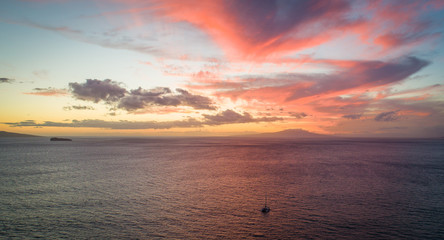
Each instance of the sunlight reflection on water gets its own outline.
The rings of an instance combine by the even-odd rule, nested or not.
[[[1,161],[0,236],[9,237],[75,238],[210,239],[266,238],[277,239],[311,238],[443,238],[444,201],[444,155],[443,142],[438,140],[390,141],[363,140],[295,141],[216,138],[170,139],[85,139],[68,142],[50,142],[45,139],[0,140]],[[260,212],[266,193],[272,211],[266,215]]]

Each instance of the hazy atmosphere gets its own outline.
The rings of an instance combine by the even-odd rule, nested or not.
[[[40,135],[95,136],[230,135],[279,131],[287,129],[303,129],[314,133],[346,136],[409,137],[444,137],[444,1],[244,1],[108,0],[81,1],[57,0],[2,0],[0,6],[0,130]]]
[[[444,239],[444,0],[145,0],[0,0],[0,239],[326,239]]]

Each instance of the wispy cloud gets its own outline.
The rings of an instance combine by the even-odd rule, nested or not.
[[[368,23],[368,28],[374,32],[368,34],[367,36],[373,35],[375,43],[380,45],[387,50],[393,50],[393,48],[398,48],[414,44],[424,43],[430,40],[437,39],[442,33],[432,31],[433,27],[433,22],[424,17],[422,14],[432,12],[443,8],[442,4],[437,1],[417,2],[419,1],[390,1],[384,2],[380,1],[369,5],[367,9],[374,16],[373,21]]]
[[[269,77],[265,76],[240,78],[240,81],[225,85],[225,81],[195,82],[189,84],[188,87],[192,88],[197,87],[198,89],[204,87],[215,90],[217,95],[225,96],[230,98],[257,99],[286,102],[316,96],[335,93],[358,88],[368,88],[387,85],[407,79],[410,76],[427,66],[430,62],[414,57],[408,57],[389,62],[377,61],[363,61],[355,62],[353,67],[329,74],[300,74],[296,73],[284,74],[278,74]]]
[[[77,105],[74,105],[70,106],[66,106],[62,108],[67,111],[76,110],[95,110],[95,108],[91,106],[85,106]]]
[[[398,120],[400,117],[398,113],[400,111],[390,111],[388,112],[383,112],[375,116],[374,120],[378,121],[382,121],[386,122]]]
[[[49,75],[49,72],[46,70],[35,70],[37,71],[33,71],[33,75],[38,78],[43,79],[47,79]]]
[[[49,87],[47,88],[35,88],[34,87],[33,92],[25,92],[24,94],[32,95],[45,96],[65,96],[69,94],[67,90],[65,89],[57,89]]]
[[[109,31],[97,32],[90,32],[86,30],[78,29],[74,27],[70,26],[58,25],[54,25],[46,24],[28,20],[10,20],[0,19],[1,21],[13,24],[23,25],[35,28],[49,31],[57,33],[67,38],[100,46],[107,48],[116,49],[121,49],[128,50],[140,53],[159,56],[166,56],[166,53],[163,52],[160,47],[142,38],[136,40],[131,37],[123,35],[110,34]]]
[[[357,120],[355,119],[360,119],[362,116],[362,114],[347,114],[349,115],[344,115],[341,117],[348,119]]]

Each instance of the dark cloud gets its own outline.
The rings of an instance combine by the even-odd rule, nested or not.
[[[215,115],[212,115],[204,114],[205,121],[204,121],[206,125],[220,125],[225,124],[240,123],[261,122],[269,122],[281,120],[283,118],[271,117],[253,118],[251,114],[245,112],[241,114],[229,109]]]
[[[4,124],[14,127],[39,127],[35,125],[38,124],[33,120],[24,120],[26,121],[16,122],[2,122],[2,124]]]
[[[158,88],[147,90],[141,88],[135,90],[131,90],[129,94],[120,100],[118,107],[124,109],[128,111],[132,111],[144,108],[149,105],[168,106],[189,106],[195,109],[202,109],[213,110],[216,108],[212,105],[212,101],[207,97],[192,94],[185,90],[181,89],[176,89],[177,93],[173,93],[169,88]]]
[[[383,112],[375,116],[374,120],[379,121],[394,121],[399,119],[401,117],[398,115],[398,111],[391,111],[387,112]]]
[[[38,123],[33,120],[29,120],[18,122],[5,122],[1,123],[14,127],[51,127],[92,128],[115,129],[159,129],[182,128],[201,127],[205,125],[212,125],[210,126],[218,125],[238,123],[261,122],[269,122],[281,120],[283,118],[270,117],[254,118],[248,113],[239,114],[231,110],[227,110],[215,115],[203,115],[204,119],[200,120],[192,118],[188,118],[184,120],[170,121],[161,122],[155,121],[108,121],[95,119],[77,120],[73,120],[70,122],[60,122],[46,121],[42,123]]]
[[[117,101],[124,97],[127,91],[123,88],[116,82],[109,79],[102,80],[92,79],[87,79],[85,83],[69,83],[70,89],[74,97],[79,99],[84,100],[92,101],[96,103],[100,101],[104,101],[108,103]]]
[[[300,119],[304,118],[308,116],[306,113],[302,112],[289,112],[290,116],[295,117],[295,118]]]
[[[210,115],[204,114],[203,116],[205,117],[206,121],[209,125],[218,125],[228,123],[239,123],[252,122],[253,118],[250,114],[245,112],[243,115],[236,112],[232,110],[226,110],[222,112],[215,115]]]
[[[89,79],[84,83],[71,83],[69,84],[74,97],[83,100],[92,101],[96,103],[100,101],[110,104],[116,104],[117,108],[123,109],[127,111],[134,111],[145,108],[149,106],[188,106],[197,109],[216,110],[210,98],[198,95],[192,94],[185,90],[181,89],[176,89],[176,92],[171,91],[168,87],[149,89],[144,89],[140,88],[128,91],[118,83],[108,79],[104,80]]]
[[[333,15],[335,20],[328,22],[326,20],[324,25],[328,25],[333,22],[337,24],[341,23],[341,15],[347,11],[350,7],[348,1],[331,1],[327,2],[320,0],[284,1],[250,1],[243,1],[231,0],[226,3],[227,12],[231,13],[234,17],[235,21],[242,26],[243,31],[238,33],[246,40],[254,42],[254,44],[264,43],[268,42],[272,39],[279,37],[276,44],[282,41],[287,40],[284,35],[299,28],[301,33],[306,25],[322,19],[328,15],[328,19],[332,19]]]
[[[188,106],[190,106],[196,109],[201,109],[214,110],[216,109],[213,105],[212,107],[212,102],[209,98],[202,96],[198,95],[194,95],[185,90],[181,89],[176,89],[180,94],[178,97],[183,105]]]
[[[93,110],[95,109],[91,106],[84,106],[78,105],[74,105],[72,106],[66,106],[62,108],[65,110]]]
[[[176,106],[181,103],[177,99],[173,99],[163,96],[171,93],[171,90],[168,88],[158,88],[147,90],[140,88],[131,91],[125,97],[121,98],[118,107],[125,110],[130,111],[146,108],[145,107],[150,104],[155,105],[172,106]]]
[[[360,119],[362,116],[362,114],[347,114],[349,115],[344,115],[341,117],[348,119],[357,120],[355,119]]]
[[[13,79],[7,78],[6,78],[0,78],[0,83],[11,83],[16,80]]]
[[[309,87],[295,90],[288,100],[295,100],[300,98],[312,96],[320,94],[350,89],[363,86],[372,87],[384,85],[404,80],[428,65],[430,62],[414,57],[407,57],[395,62],[385,62],[377,61],[359,62],[352,68],[340,73],[329,75],[311,75],[307,76],[295,75],[296,79],[302,80],[304,79],[314,83],[314,84]]]

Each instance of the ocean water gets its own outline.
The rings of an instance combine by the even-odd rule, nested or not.
[[[379,139],[305,140],[292,141],[231,138],[120,138],[75,138],[73,142],[50,142],[47,138],[0,139],[0,238],[13,239],[39,238],[48,239],[426,239],[444,239],[444,140],[383,140]],[[271,210],[267,215],[260,212],[266,197]]]

